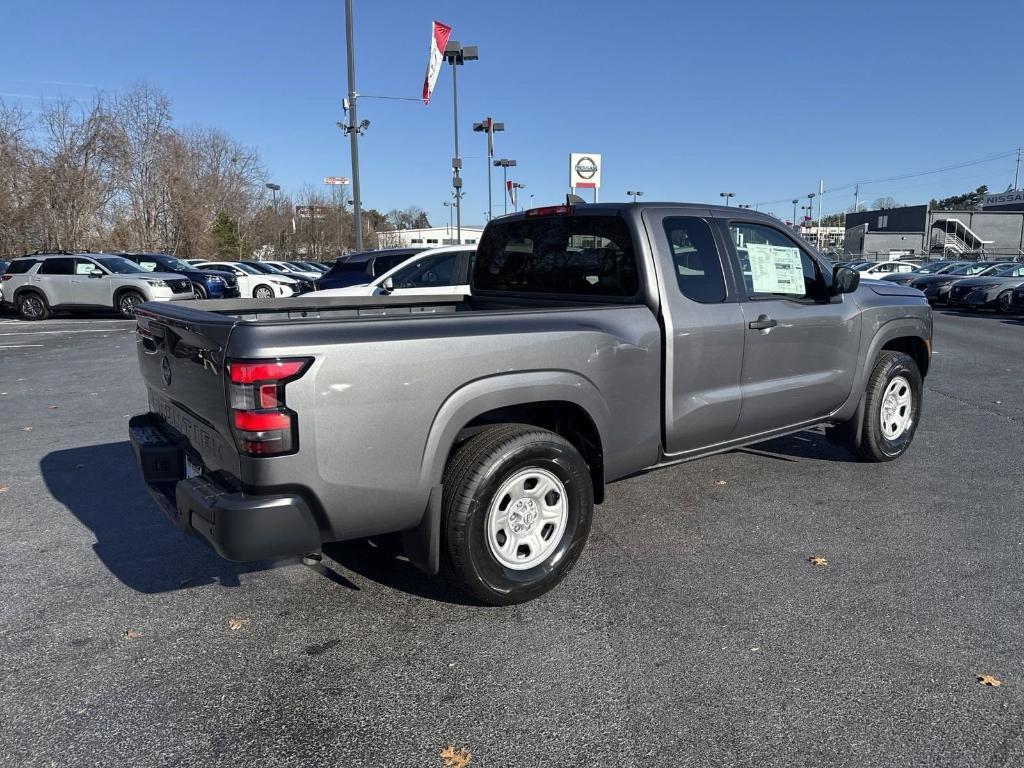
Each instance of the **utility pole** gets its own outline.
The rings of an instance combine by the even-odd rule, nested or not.
[[[355,235],[355,247],[357,251],[363,251],[363,240],[358,143],[359,128],[357,126],[357,98],[355,78],[354,35],[352,0],[345,0],[347,55],[348,98],[348,108],[349,120],[345,130],[350,137],[353,195],[353,215]]]
[[[855,184],[855,194],[854,209],[854,213],[859,212],[859,182]]]
[[[1016,165],[1013,190],[1015,191],[1018,189],[1018,185],[1019,173],[1022,156],[1022,148],[1018,148],[1016,161]]]
[[[818,233],[817,244],[818,249],[821,250],[823,246],[822,221],[822,207],[824,192],[823,180],[819,180],[818,209],[818,225],[817,229]]]

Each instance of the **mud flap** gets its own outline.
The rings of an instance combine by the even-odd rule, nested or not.
[[[418,526],[402,532],[401,537],[403,549],[410,562],[428,574],[435,575],[439,572],[440,523],[443,489],[443,485],[435,485],[431,490],[425,512]]]

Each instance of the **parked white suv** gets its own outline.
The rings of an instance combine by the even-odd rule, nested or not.
[[[100,254],[62,253],[58,254],[35,254],[15,259],[1,277],[3,298],[14,305],[25,320],[43,320],[55,309],[67,310],[113,308],[129,319],[133,317],[137,306],[146,301],[188,300],[193,298],[192,282],[182,275],[148,271],[121,256]]]

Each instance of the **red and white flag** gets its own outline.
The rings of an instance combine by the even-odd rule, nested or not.
[[[508,197],[515,210],[517,207],[517,199],[516,188],[513,181],[507,181],[506,184]]]
[[[440,72],[443,61],[443,55],[451,33],[451,27],[435,20],[432,24],[432,29],[428,63],[422,91],[422,98],[425,105],[429,103],[430,97]]]

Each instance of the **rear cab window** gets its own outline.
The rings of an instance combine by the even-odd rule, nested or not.
[[[14,259],[9,265],[4,274],[12,275],[17,274],[27,274],[35,265],[41,262],[37,259]]]
[[[478,247],[473,275],[473,293],[494,292],[616,301],[635,299],[640,291],[640,277],[636,254],[629,228],[623,219],[616,215],[542,215],[489,225]]]

